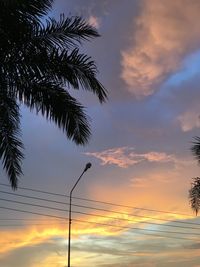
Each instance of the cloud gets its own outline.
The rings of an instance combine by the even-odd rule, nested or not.
[[[41,242],[40,244],[34,245],[30,244],[26,246],[17,248],[12,250],[8,253],[4,254],[1,255],[0,260],[0,265],[6,267],[12,267],[16,266],[16,258],[17,260],[17,266],[24,267],[30,266],[29,267],[55,266],[55,263],[57,263],[56,267],[57,266],[63,266],[66,261],[64,256],[65,251],[65,247],[58,244],[49,239],[45,242]],[[54,262],[54,265],[51,263]]]
[[[122,51],[122,59],[121,63],[122,67],[122,72],[121,76],[128,86],[128,89],[134,94],[139,97],[147,96],[153,94],[158,88],[160,84],[172,74],[181,69],[183,61],[186,56],[197,50],[200,46],[200,29],[198,25],[200,8],[200,2],[195,0],[188,1],[188,0],[165,1],[155,0],[143,0],[141,3],[141,12],[135,22],[137,29],[134,28],[132,43],[126,50]]]
[[[88,20],[88,23],[98,29],[100,28],[100,19],[98,17],[91,15],[90,16]]]
[[[200,128],[200,112],[199,107],[198,109],[194,109],[189,111],[184,112],[183,114],[178,116],[177,119],[177,120],[180,125],[183,132],[187,132],[192,130],[196,128]]]
[[[171,162],[175,161],[173,155],[169,155],[163,152],[157,152],[153,151],[145,153],[141,153],[141,154],[135,152],[134,148],[128,147],[121,147],[117,148],[113,148],[109,149],[99,152],[87,152],[85,153],[86,155],[96,157],[96,158],[101,160],[101,164],[104,165],[109,164],[113,164],[118,166],[122,168],[126,168],[144,161],[153,162]]]
[[[31,245],[37,245],[41,243],[46,241],[46,240],[55,236],[63,236],[65,233],[65,228],[64,224],[61,225],[57,220],[57,222],[52,220],[50,221],[49,222],[49,227],[45,226],[45,224],[37,225],[28,225],[21,229],[17,229],[17,228],[12,231],[9,229],[6,231],[0,231],[0,240],[4,245],[0,247],[0,255],[7,254],[10,250],[14,250]]]

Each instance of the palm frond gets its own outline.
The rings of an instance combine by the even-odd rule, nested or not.
[[[74,16],[65,18],[65,16],[61,14],[59,22],[53,18],[49,18],[46,22],[39,25],[35,27],[34,32],[34,36],[32,37],[32,41],[42,42],[48,49],[48,46],[53,47],[57,46],[63,49],[63,47],[72,48],[70,47],[76,46],[81,43],[82,40],[88,40],[95,37],[98,37],[99,35],[97,31],[94,27],[87,23],[87,21],[80,17]]]
[[[48,14],[48,12],[52,6],[53,0],[30,0],[32,1],[26,0],[0,0],[0,4],[3,8],[5,11],[5,9],[9,9],[11,14],[14,11],[18,13],[19,12],[20,12],[22,17],[23,16],[31,17],[35,19],[35,17],[40,17]]]
[[[196,217],[198,213],[200,208],[200,178],[198,177],[194,178],[193,179],[193,180],[191,188],[189,191],[189,197],[191,208],[195,211],[196,215]]]
[[[80,17],[72,17],[66,18],[62,15],[58,21],[48,18],[45,24],[43,16],[47,16],[53,0],[0,0],[0,56],[1,60],[0,81],[0,158],[3,162],[3,166],[7,173],[13,188],[17,188],[17,182],[19,177],[22,173],[21,164],[23,157],[22,151],[23,145],[20,140],[20,118],[18,100],[30,108],[40,112],[46,119],[54,122],[58,127],[62,129],[68,138],[72,140],[77,144],[86,144],[90,136],[90,129],[89,120],[85,113],[85,108],[64,89],[69,88],[78,89],[82,88],[97,95],[101,103],[107,100],[107,93],[104,87],[97,79],[97,68],[95,63],[91,58],[84,54],[80,53],[78,46],[84,41],[99,36],[97,30]]]
[[[194,137],[194,141],[192,142],[193,144],[191,148],[191,150],[194,156],[200,164],[200,137],[196,137],[198,136]]]
[[[18,179],[22,174],[21,163],[23,156],[21,150],[23,149],[23,145],[19,139],[20,135],[20,130],[19,126],[20,122],[19,108],[17,104],[15,99],[5,91],[0,90],[0,95],[0,159],[2,159],[4,169],[6,170],[11,185],[13,189],[17,189]]]
[[[65,50],[60,53],[58,49],[54,49],[52,53],[49,54],[49,62],[48,66],[53,70],[54,75],[56,75],[57,79],[70,85],[72,88],[77,89],[81,88],[92,92],[97,95],[101,103],[106,101],[107,97],[107,93],[105,89],[101,83],[100,83],[96,77],[97,72],[97,68],[95,62],[91,58],[84,54],[80,54],[77,48],[70,52]]]
[[[50,56],[50,60],[54,65],[55,74],[57,74],[60,79],[68,83],[75,89],[79,89],[80,87],[88,91],[90,91],[97,95],[101,103],[106,101],[107,95],[106,91],[102,84],[98,81],[96,77],[97,71],[96,65],[91,58],[84,54],[80,54],[78,49],[74,49],[72,52],[68,53],[66,50],[59,54],[59,50],[55,50]]]
[[[83,106],[80,104],[72,97],[62,88],[57,85],[53,84],[49,82],[40,82],[38,83],[28,84],[26,89],[23,84],[23,87],[18,89],[18,94],[19,100],[31,109],[35,109],[38,113],[39,112],[49,120],[54,122],[57,126],[63,130],[69,139],[73,140],[77,144],[85,145],[88,141],[90,136],[90,130],[88,118],[85,114]]]
[[[63,50],[62,52],[57,48],[53,49],[48,52],[41,48],[41,50],[35,49],[32,47],[25,52],[32,56],[23,55],[19,61],[19,55],[17,58],[18,61],[14,62],[12,61],[6,65],[9,69],[10,76],[13,76],[13,80],[21,79],[22,76],[24,80],[28,80],[36,78],[39,80],[45,79],[46,80],[48,79],[54,83],[61,83],[66,85],[75,89],[83,89],[91,92],[98,96],[100,103],[105,102],[107,98],[107,91],[103,86],[98,80],[96,76],[97,74],[97,68],[95,62],[91,58],[84,54],[80,54],[78,48],[68,53],[68,50]],[[19,77],[18,72],[22,75]]]
[[[27,39],[31,40],[30,39],[33,34],[35,28],[40,27],[40,22],[41,16],[46,15],[48,11],[51,6],[52,2],[51,0],[35,0],[31,1],[21,0],[0,0],[0,41],[1,39],[0,47],[0,51],[1,49],[4,55],[8,49],[12,49],[17,47],[23,46],[23,43],[27,42]]]

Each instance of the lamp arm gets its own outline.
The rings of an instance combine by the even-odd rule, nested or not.
[[[70,192],[70,197],[71,197],[74,190],[80,180],[85,172],[86,172],[85,169],[84,170],[74,185]]]
[[[82,177],[85,172],[90,168],[91,168],[92,164],[90,162],[86,164],[85,168],[80,176],[72,188],[70,192],[70,198],[71,198],[73,191]]]

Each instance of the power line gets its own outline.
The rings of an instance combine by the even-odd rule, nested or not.
[[[69,203],[60,201],[52,200],[44,198],[39,197],[35,197],[22,194],[14,193],[0,190],[0,194],[1,193],[14,196],[22,197],[31,199],[45,201],[53,203],[65,205],[69,205]]]
[[[194,217],[193,215],[185,213],[178,213],[167,211],[154,209],[150,209],[138,207],[126,205],[117,204],[115,203],[107,202],[91,199],[75,197],[72,198],[74,199],[81,200],[90,202],[102,204],[114,206],[118,207],[122,207],[126,208],[142,210],[156,212],[169,214],[178,215]],[[34,189],[29,188],[25,187],[17,187],[20,189],[35,192],[42,193],[55,196],[65,197],[69,198],[69,196],[67,195],[57,193],[46,191]],[[1,186],[5,186],[10,188],[10,186],[6,184],[2,183],[0,183]]]
[[[72,206],[81,208],[85,208],[95,210],[107,212],[111,212],[117,214],[125,216],[137,217],[145,219],[152,219],[167,222],[177,223],[184,224],[196,225],[200,226],[200,223],[186,222],[181,221],[164,219],[151,217],[149,216],[145,216],[133,214],[119,212],[100,208],[96,208],[88,206],[82,205],[72,204]],[[70,205],[66,202],[63,202],[52,200],[36,197],[29,196],[20,194],[12,193],[4,191],[0,191],[2,193],[17,196],[32,199],[46,201],[53,203],[68,205]],[[68,212],[68,210],[57,208],[52,208],[50,207],[33,204],[28,204],[34,206],[46,208],[53,209],[60,211]],[[157,223],[149,222],[144,222],[147,223],[157,225],[173,227],[187,228],[192,229],[192,228],[188,227],[184,227],[172,225],[165,225]],[[15,203],[21,204],[28,205],[23,202],[16,202],[15,200]],[[0,199],[5,201],[7,200],[6,199]],[[12,202],[14,201],[8,200],[7,201]],[[194,229],[200,229],[200,228],[193,228]],[[119,219],[121,218],[117,218],[115,219]],[[124,220],[126,219],[122,219],[120,220]]]
[[[25,202],[18,201],[5,199],[1,198],[0,199],[1,201],[5,201],[11,203],[15,203],[23,205],[26,205],[34,207],[44,208],[58,211],[62,211],[67,213],[69,211],[65,209],[56,208],[44,205],[33,204]],[[135,222],[135,220],[133,220],[122,218],[118,218],[116,217],[103,215],[99,214],[95,214],[78,211],[73,211],[73,213],[78,214],[89,216],[104,218],[112,220],[117,220],[129,222]],[[152,223],[153,224],[161,226],[172,227],[188,229],[193,230],[199,230],[200,228],[182,226],[172,225],[164,225],[160,224]],[[200,233],[195,234],[198,235],[200,235]],[[147,223],[145,222],[139,222],[142,223]],[[187,234],[191,234],[189,233],[184,233]]]
[[[40,213],[36,212],[28,211],[21,210],[13,208],[4,207],[0,206],[0,209],[9,210],[13,211],[26,213],[36,215],[48,217],[60,219],[67,220],[67,217],[64,217],[52,215]]]
[[[26,225],[22,224],[0,224],[0,227],[18,227],[33,226],[45,226],[54,225],[55,227],[55,223],[47,223],[49,224],[45,223],[41,223],[27,224],[26,222]],[[66,223],[60,222],[59,225],[61,224],[66,225]]]
[[[133,230],[156,232],[160,232],[161,231],[150,229],[134,228],[132,227],[118,226],[110,224],[101,223],[88,221],[76,219],[73,219],[73,221],[86,223],[93,224],[97,225],[106,226],[112,227],[120,229]],[[67,219],[65,220],[69,219],[67,217],[63,217],[46,214],[42,213],[34,212],[23,210],[6,207],[4,207],[0,206],[0,209],[16,211],[17,212],[27,213],[32,214],[43,216],[52,217],[52,218]],[[144,235],[149,235],[163,237],[176,239],[180,239],[194,241],[198,241],[197,239],[193,239],[178,237],[168,236],[158,235],[146,233],[140,233]],[[173,232],[165,231],[165,233],[170,233],[183,234],[178,232]],[[163,230],[162,232],[164,232]]]
[[[51,195],[65,197],[70,197],[68,196],[63,194],[50,192],[46,191],[33,189],[25,187],[18,187],[18,189],[26,190],[29,191],[42,193]],[[6,184],[2,183],[0,183],[1,186],[9,187],[10,189],[10,186]]]
[[[90,199],[85,198],[73,197],[74,199],[86,201],[96,203],[108,205],[119,207],[127,208],[132,209],[147,211],[162,213],[177,215],[186,216],[194,217],[194,216],[189,214],[183,213],[176,213],[168,211],[159,210],[155,209],[150,209],[144,208],[133,206],[118,204],[96,200]]]
[[[56,208],[48,206],[36,204],[33,204],[19,201],[7,199],[0,198],[1,201],[7,201],[5,202],[15,203],[19,204],[26,205],[34,207],[45,208],[58,211],[68,212],[68,210],[59,208]]]
[[[132,229],[134,230],[149,231],[153,231],[157,232],[157,230],[151,230],[139,228],[133,228],[122,226],[117,226],[109,224],[99,223],[94,222],[86,221],[75,219],[72,220],[74,221],[86,223],[89,223],[107,226],[123,229],[132,230]],[[194,241],[198,241],[197,239],[193,239],[178,237],[165,236],[161,235],[150,234],[143,233],[141,234],[154,236],[161,237],[172,238],[176,239],[180,239]],[[137,232],[136,234],[138,234]]]
[[[0,221],[38,221],[38,219],[28,218],[0,218]],[[40,221],[45,221],[47,222],[52,221],[50,220],[44,219],[40,219]],[[56,221],[63,221],[60,219],[58,220]],[[55,220],[51,220],[53,221],[55,221]]]

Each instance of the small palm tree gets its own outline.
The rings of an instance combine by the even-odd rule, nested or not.
[[[87,143],[90,136],[90,129],[87,116],[84,111],[84,107],[74,98],[68,92],[69,88],[77,89],[82,88],[96,94],[101,103],[105,101],[107,96],[106,91],[100,82],[96,79],[97,69],[95,63],[91,58],[84,54],[80,53],[79,46],[83,41],[99,36],[95,28],[89,25],[86,21],[79,17],[71,17],[65,18],[62,14],[58,21],[51,18],[44,19],[48,14],[52,6],[52,0],[0,0],[0,157],[13,189],[17,188],[18,179],[22,172],[21,163],[23,159],[23,144],[20,139],[20,105],[24,104],[31,110],[35,110],[54,123],[63,130],[67,137],[76,143],[83,145]]]
[[[192,144],[191,150],[194,156],[200,164],[200,137],[194,137],[193,146]]]
[[[189,191],[189,197],[191,208],[195,211],[196,215],[196,217],[198,213],[200,208],[200,178],[198,177],[194,178],[193,179],[193,183],[192,181],[191,189]]]
[[[198,177],[194,178],[193,177],[193,181],[191,185],[191,189],[189,191],[189,197],[191,208],[195,211],[196,215],[198,214],[200,207],[200,178]],[[200,137],[195,137],[192,145],[191,150],[194,156],[200,164]]]

